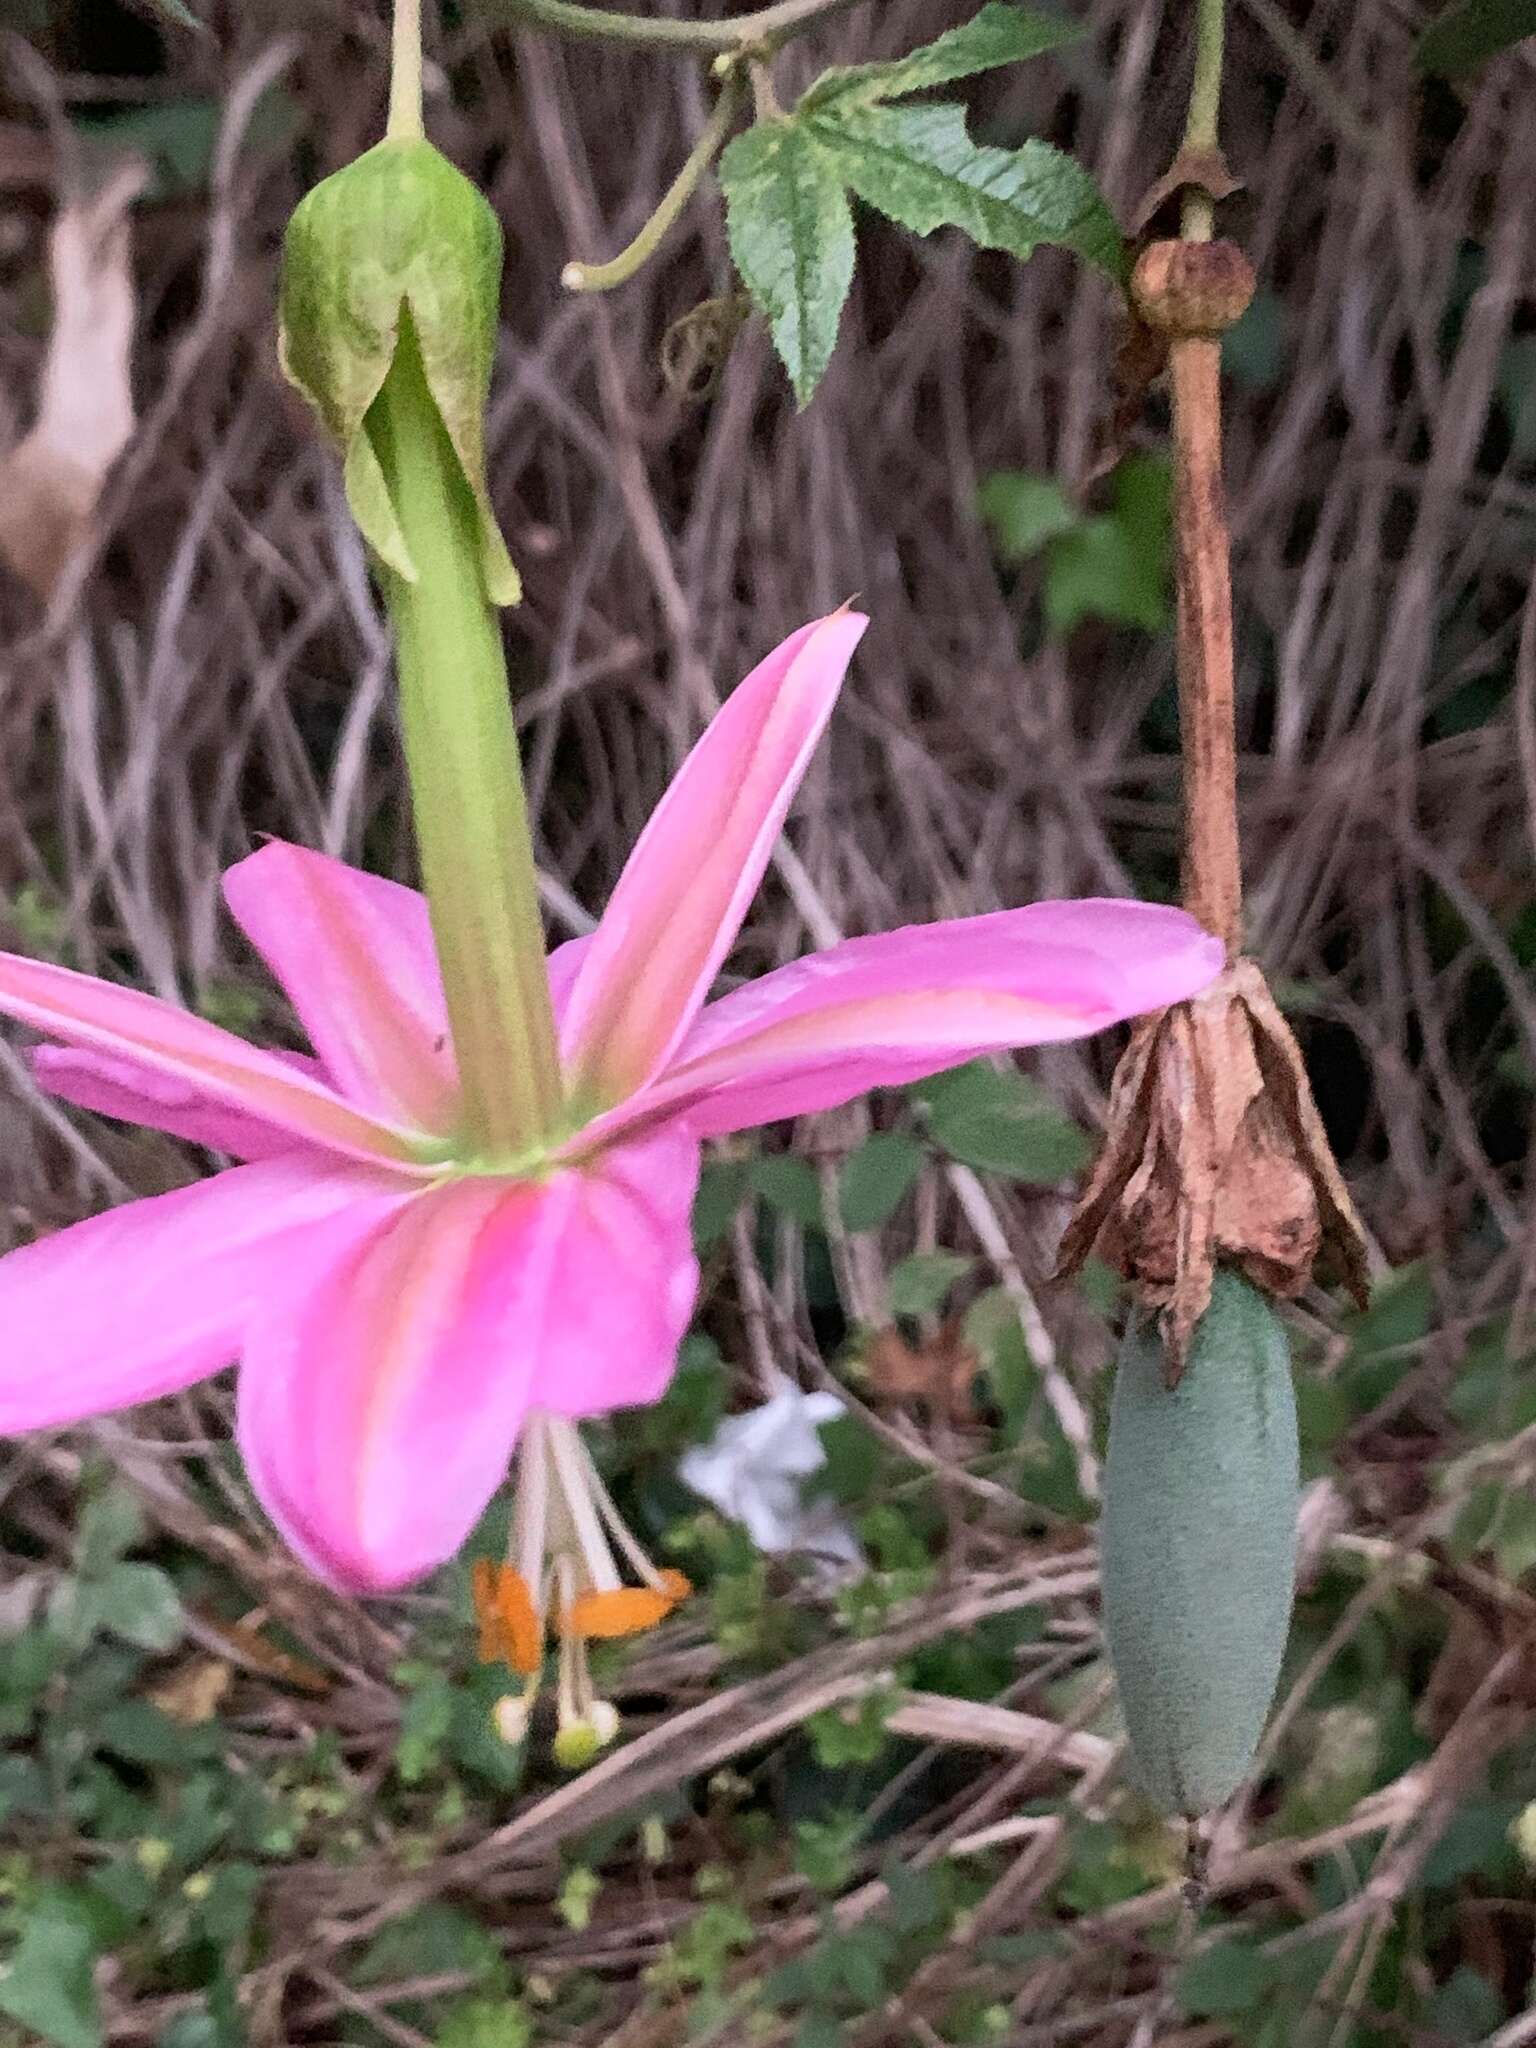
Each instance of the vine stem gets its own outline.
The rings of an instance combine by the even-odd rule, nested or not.
[[[1221,341],[1214,333],[1175,337],[1169,350],[1175,477],[1178,672],[1185,806],[1183,885],[1185,907],[1225,943],[1230,960],[1240,953],[1242,916],[1241,850],[1237,810],[1235,711],[1230,545],[1222,475]],[[1203,154],[1217,150],[1225,0],[1197,0],[1195,63],[1182,153]],[[1213,203],[1208,193],[1191,188],[1183,200],[1182,239],[1208,243],[1213,233]]]
[[[1185,802],[1184,906],[1225,944],[1234,959],[1241,943],[1241,857],[1237,810],[1234,675],[1229,546],[1223,487],[1219,339],[1207,335],[1176,338],[1169,348],[1175,470],[1177,609],[1177,656]]]
[[[564,34],[704,53],[728,53],[790,37],[822,19],[861,4],[861,0],[784,0],[723,22],[683,21],[668,17],[646,17],[583,4],[583,0],[499,0],[503,11]]]
[[[1194,156],[1218,150],[1218,128],[1225,35],[1225,0],[1196,0],[1196,21],[1194,68],[1181,154]],[[1181,222],[1183,237],[1188,240],[1210,240],[1213,230],[1213,203],[1209,195],[1192,187],[1184,197]]]
[[[656,252],[725,140],[739,105],[740,93],[734,77],[727,77],[709,118],[691,153],[662,199],[629,244],[613,258],[603,263],[569,262],[561,273],[561,283],[569,290],[579,292],[605,291],[625,283]]]
[[[392,61],[387,133],[390,138],[418,139],[423,133],[423,109],[421,0],[395,0],[392,30]]]

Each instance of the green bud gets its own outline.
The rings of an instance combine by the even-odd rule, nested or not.
[[[280,306],[280,359],[284,373],[309,401],[342,454],[348,501],[365,537],[386,564],[409,583],[417,572],[369,430],[369,415],[395,358],[404,314],[410,312],[430,394],[477,508],[485,594],[498,606],[518,602],[520,583],[490,506],[485,477],[484,419],[497,327],[502,241],[494,211],[471,183],[422,137],[389,137],[311,190],[287,228]]]

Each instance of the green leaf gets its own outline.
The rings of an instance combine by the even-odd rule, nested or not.
[[[535,2048],[534,2026],[524,2007],[516,2001],[500,1998],[472,1998],[458,2003],[450,2009],[436,2037],[437,2048]]]
[[[452,1760],[502,1792],[514,1792],[521,1786],[526,1767],[527,1745],[508,1743],[497,1729],[494,1717],[496,1701],[507,1692],[507,1674],[500,1666],[481,1666],[471,1672],[463,1683],[454,1690],[448,1746]]]
[[[738,1160],[712,1160],[704,1164],[692,1212],[692,1229],[695,1248],[701,1254],[710,1249],[727,1235],[748,1189],[748,1170],[745,1162]]]
[[[132,1763],[183,1770],[219,1748],[219,1739],[213,1724],[190,1728],[171,1718],[146,1699],[124,1699],[93,1718],[92,1735],[97,1747]]]
[[[1081,39],[1082,26],[1068,19],[990,0],[972,19],[899,59],[831,69],[821,75],[797,101],[796,113],[833,104],[866,103],[898,97],[1028,59]]]
[[[1369,1305],[1362,1313],[1346,1319],[1344,1327],[1351,1348],[1339,1375],[1357,1414],[1367,1413],[1389,1394],[1414,1363],[1409,1351],[1426,1337],[1433,1308],[1433,1287],[1428,1267],[1421,1261],[1390,1271],[1374,1283]]]
[[[921,1145],[899,1132],[873,1133],[844,1163],[839,1186],[839,1207],[843,1223],[850,1232],[875,1230],[888,1221],[921,1172],[926,1156]]]
[[[1115,467],[1112,478],[1113,515],[1128,535],[1150,557],[1158,561],[1170,557],[1173,534],[1173,473],[1168,457],[1160,454],[1140,453],[1125,456]]]
[[[1424,1891],[1449,1888],[1474,1875],[1491,1887],[1506,1883],[1514,1886],[1522,1883],[1521,1866],[1508,1832],[1521,1811],[1521,1801],[1480,1799],[1469,1802],[1456,1812],[1425,1859],[1419,1882]]]
[[[102,2033],[93,1973],[97,1950],[94,1932],[82,1914],[66,1901],[44,1897],[26,1921],[19,1946],[0,1970],[0,2011],[58,2048],[100,2048]]]
[[[1121,462],[1113,479],[1113,506],[1109,513],[1085,520],[1050,543],[1044,601],[1047,623],[1056,635],[1067,634],[1086,617],[1096,617],[1155,633],[1163,630],[1169,621],[1172,554],[1171,469],[1161,456],[1134,455]]]
[[[206,195],[210,187],[213,163],[224,114],[223,104],[214,98],[180,97],[157,105],[113,111],[86,109],[72,115],[71,126],[96,146],[111,152],[124,151],[148,158],[153,176],[146,195],[155,201]],[[298,103],[280,87],[269,88],[260,98],[245,132],[245,148],[273,151],[287,146],[303,125]]]
[[[1536,335],[1526,334],[1510,339],[1501,353],[1497,376],[1497,392],[1509,425],[1513,453],[1518,460],[1529,463],[1536,455]]]
[[[482,1983],[494,1982],[501,1970],[501,1954],[493,1938],[471,1914],[453,1905],[435,1900],[406,1913],[386,1925],[370,1944],[355,1968],[353,1981],[363,1986],[386,1984],[409,1978],[461,1973]]]
[[[75,1566],[83,1578],[103,1577],[114,1564],[144,1538],[144,1519],[136,1496],[130,1487],[116,1481],[88,1499],[80,1512],[75,1548]]]
[[[761,122],[732,141],[720,160],[719,175],[727,210],[727,231],[732,258],[747,288],[765,316],[802,408],[809,400],[831,356],[854,268],[853,220],[839,169],[799,119]]]
[[[1429,26],[1419,41],[1416,54],[1419,65],[1428,72],[1450,78],[1462,76],[1506,48],[1536,32],[1536,0],[1457,0]]]
[[[997,1070],[981,1060],[922,1083],[917,1092],[927,1107],[933,1139],[951,1156],[974,1168],[1047,1185],[1075,1175],[1085,1166],[1093,1148],[1085,1132],[1058,1109],[1040,1087],[1012,1069]]]
[[[1094,617],[1139,628],[1150,633],[1160,632],[1168,622],[1167,585],[1161,562],[1151,561],[1114,516],[1099,516],[1052,544],[1044,594],[1045,615],[1052,634],[1063,638],[1086,618]]]
[[[1275,1970],[1256,1943],[1242,1937],[1223,1940],[1195,1955],[1178,1974],[1176,1996],[1179,2009],[1188,2017],[1228,2018],[1253,2010],[1267,1998],[1275,1982]]]
[[[750,1177],[753,1190],[774,1209],[806,1228],[821,1231],[824,1225],[820,1183],[813,1169],[804,1161],[789,1154],[769,1154],[751,1162]]]
[[[409,1691],[403,1707],[395,1754],[395,1769],[402,1783],[411,1785],[419,1783],[439,1766],[453,1723],[454,1689],[445,1675],[433,1670]]]
[[[1448,2043],[1467,2044],[1481,2043],[1496,2032],[1505,2017],[1504,2001],[1482,1973],[1466,1964],[1461,1964],[1436,1992],[1426,2015],[1427,2021],[1437,2038]]]
[[[854,1505],[870,1496],[887,1464],[883,1446],[866,1424],[855,1415],[843,1414],[816,1426],[826,1461],[807,1487],[817,1497],[831,1498],[845,1505]]]
[[[253,1865],[245,1863],[222,1864],[213,1874],[207,1888],[197,1902],[195,1918],[203,1936],[223,1953],[240,1947],[248,1938],[263,1880],[263,1873]]]
[[[923,236],[944,225],[958,226],[980,245],[1026,258],[1042,243],[1066,246],[1121,281],[1125,274],[1125,252],[1119,230],[1089,173],[1067,155],[1034,137],[1013,151],[973,144],[967,132],[965,109],[945,102],[899,107],[854,101],[798,117],[836,170],[863,201]]]
[[[146,1563],[119,1563],[113,1566],[102,1582],[102,1622],[119,1639],[147,1651],[163,1653],[175,1648],[185,1633],[185,1615],[174,1585],[164,1570]]]
[[[1005,562],[1020,562],[1035,556],[1047,543],[1075,530],[1082,522],[1082,516],[1060,483],[1050,477],[1026,471],[1003,470],[992,473],[983,479],[977,497],[978,511],[990,531],[996,551]]]
[[[915,1253],[899,1263],[889,1275],[888,1293],[891,1311],[898,1315],[921,1315],[936,1311],[954,1286],[974,1268],[974,1259],[952,1252]]]

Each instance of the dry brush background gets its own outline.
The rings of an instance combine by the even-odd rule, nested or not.
[[[1445,1400],[1473,1339],[1496,1327],[1517,1388],[1536,1316],[1528,1163],[1536,1058],[1536,371],[1536,75],[1515,52],[1459,97],[1414,71],[1415,0],[1236,0],[1225,133],[1245,191],[1226,211],[1269,296],[1256,352],[1228,390],[1249,947],[1295,1000],[1320,1099],[1384,1266],[1422,1261],[1433,1311],[1373,1411],[1353,1419],[1307,1502],[1312,1581],[1340,1556],[1371,1562],[1296,1672],[1271,1753],[1295,1776],[1322,1735],[1309,1715],[1406,1581],[1421,1591],[1400,1673],[1425,1754],[1312,1829],[1273,1826],[1274,1790],[1216,1832],[1217,1911],[1285,1952],[1300,1927],[1332,1940],[1290,2028],[1316,2042],[1530,2040],[1531,1898],[1464,1871],[1449,1895],[1420,1890],[1436,1845],[1493,1783],[1536,1786],[1533,1588],[1484,1550],[1454,1558],[1443,1541],[1477,1482],[1527,1491],[1536,1448],[1518,1433],[1443,1484],[1468,1444]],[[858,591],[875,621],[737,963],[767,965],[837,934],[1062,894],[1169,890],[1176,860],[1177,777],[1169,730],[1172,638],[1095,625],[1043,638],[1034,572],[1001,573],[975,508],[979,481],[1000,466],[1087,480],[1110,412],[1116,313],[1106,284],[1048,251],[1023,268],[945,234],[919,244],[865,218],[858,278],[832,371],[804,415],[751,324],[702,403],[673,393],[659,365],[664,330],[729,282],[718,208],[697,200],[660,259],[609,300],[562,297],[561,264],[611,253],[643,220],[704,119],[707,79],[695,64],[512,31],[486,0],[443,29],[432,132],[493,197],[509,237],[505,322],[491,421],[494,490],[529,595],[508,626],[553,931],[580,930],[716,695],[794,624]],[[949,1575],[862,1642],[819,1624],[773,1670],[745,1677],[686,1613],[629,1670],[636,1739],[570,1783],[547,1778],[433,1824],[430,1859],[384,1800],[400,1703],[394,1668],[447,1607],[433,1592],[364,1614],[315,1591],[278,1552],[236,1479],[202,1452],[226,1414],[218,1388],[137,1418],[8,1451],[0,1476],[11,1582],[34,1586],[67,1555],[80,1462],[107,1450],[168,1540],[220,1560],[303,1654],[306,1681],[194,1612],[192,1649],[229,1666],[222,1725],[242,1770],[277,1771],[330,1731],[361,1839],[267,1867],[265,1916],[241,1982],[251,2042],[433,2039],[429,2000],[472,1979],[358,1985],[350,1963],[383,1923],[426,1897],[468,1901],[548,2007],[547,2039],[649,2044],[748,2037],[703,2006],[825,1936],[812,1889],[790,1868],[739,1854],[701,1790],[654,1870],[617,1831],[589,1924],[559,1910],[559,1846],[728,1766],[761,1778],[795,1729],[964,1621],[1037,1608],[1043,1628],[999,1703],[915,1691],[894,1716],[909,1753],[897,1827],[835,1892],[840,1927],[879,1919],[886,1855],[913,1870],[950,1858],[986,1880],[906,1984],[842,2023],[848,2043],[1257,2041],[1259,2020],[1168,2007],[1173,1852],[1144,1848],[1149,1884],[1118,1898],[1061,1888],[1083,1825],[1128,1824],[1092,1686],[1072,1727],[1047,1717],[1048,1680],[1093,1667],[1094,1557],[1081,1529],[1032,1523],[947,1424],[882,1412],[876,1423],[938,1476]],[[275,372],[271,321],[279,229],[305,184],[373,139],[383,98],[384,24],[360,5],[255,3],[216,11],[209,39],[61,10],[8,47],[0,405],[7,444],[30,423],[49,334],[41,270],[50,211],[76,188],[79,114],[205,96],[221,109],[205,182],[152,185],[132,217],[134,434],[46,608],[11,581],[0,598],[0,936],[273,1031],[285,1028],[218,909],[218,873],[269,832],[409,876],[384,630],[330,460]],[[1124,219],[1168,160],[1183,112],[1185,9],[1153,0],[1092,0],[1081,47],[988,83],[975,104],[998,136],[1041,133],[1082,153]],[[1060,1415],[1095,1403],[1106,1339],[1085,1304],[1044,1290],[1067,1194],[934,1171],[883,1237],[832,1246],[849,1321],[881,1321],[884,1271],[917,1243],[978,1251],[1031,1317]],[[0,1231],[22,1238],[189,1172],[179,1147],[40,1103],[11,1044],[0,1047]],[[812,1382],[825,1369],[789,1262],[769,1289],[743,1226],[713,1264],[706,1316],[752,1398],[764,1348]],[[970,11],[955,0],[879,0],[790,48],[789,89],[817,63],[906,49]],[[706,1985],[643,1975],[698,1912],[696,1870],[723,1862],[758,1924]],[[157,2040],[199,1996],[109,1969],[102,1985],[112,2039]],[[1112,1045],[1047,1054],[1036,1071],[1084,1124],[1100,1119]],[[1329,1303],[1311,1297],[1297,1319],[1321,1384],[1346,1358]],[[846,1113],[793,1134],[804,1157],[832,1164],[867,1127]],[[1468,1969],[1488,1986],[1494,2018],[1458,2033],[1443,1992]],[[95,1860],[93,1844],[14,1824],[53,1875]],[[993,2034],[957,2032],[956,1999],[977,1986]],[[988,1941],[1045,1931],[1057,1939],[1002,1966]]]

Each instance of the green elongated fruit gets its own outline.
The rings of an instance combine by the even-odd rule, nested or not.
[[[1216,1275],[1210,1306],[1196,1329],[1179,1386],[1167,1389],[1155,1321],[1142,1319],[1127,1334],[1117,1369],[1105,1476],[1101,1552],[1105,1626],[1139,1784],[1165,1811],[1197,1816],[1228,1799],[1250,1767],[1278,1679],[1294,1593],[1298,1475],[1297,1423],[1286,1335],[1271,1305],[1242,1279],[1223,1270]]]

